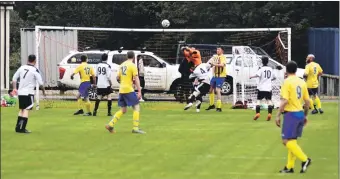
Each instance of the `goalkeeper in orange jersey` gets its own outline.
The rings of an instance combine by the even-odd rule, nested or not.
[[[319,111],[321,115],[324,111],[321,108],[321,102],[319,97],[318,96],[318,90],[319,82],[318,78],[323,74],[323,71],[319,64],[314,61],[315,60],[315,56],[313,54],[309,54],[306,59],[306,62],[307,64],[305,68],[304,76],[306,79],[307,86],[309,95],[311,97],[310,102],[310,108],[314,108],[314,111],[313,109],[312,114],[317,114]]]

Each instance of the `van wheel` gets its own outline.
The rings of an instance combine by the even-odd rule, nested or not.
[[[96,100],[98,96],[97,94],[97,90],[91,87],[89,90],[89,99],[92,100]]]
[[[232,81],[230,79],[226,79],[224,83],[222,85],[221,93],[224,95],[228,95],[232,94],[233,90],[233,88]]]
[[[174,96],[176,101],[180,101],[181,99],[181,86],[180,85],[176,85],[174,93]]]

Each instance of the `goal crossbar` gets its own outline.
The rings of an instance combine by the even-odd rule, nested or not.
[[[53,26],[35,26],[36,31],[41,29],[48,30],[74,30],[95,31],[106,31],[127,32],[253,32],[260,31],[265,32],[265,31],[269,32],[282,31],[288,32],[289,35],[291,31],[291,28],[216,28],[196,29],[177,29],[163,28],[159,29],[143,28],[107,28],[87,27],[73,27]]]

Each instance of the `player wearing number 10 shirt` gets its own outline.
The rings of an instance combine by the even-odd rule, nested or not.
[[[253,120],[257,120],[260,116],[260,108],[261,100],[265,99],[267,103],[268,107],[268,113],[267,120],[268,122],[271,118],[272,111],[274,107],[271,98],[272,100],[272,81],[276,79],[276,78],[271,67],[267,66],[268,62],[268,57],[262,57],[262,62],[263,66],[259,69],[255,76],[251,76],[249,79],[258,77],[259,78],[259,82],[257,88],[257,95],[256,114]]]
[[[74,115],[84,114],[84,116],[92,116],[91,109],[91,103],[90,103],[88,95],[89,95],[89,90],[91,86],[91,84],[90,80],[92,76],[92,78],[94,82],[94,87],[96,83],[96,78],[93,67],[89,66],[87,62],[87,56],[82,55],[81,57],[81,61],[82,63],[76,68],[74,72],[71,76],[72,81],[74,77],[74,75],[79,73],[80,77],[81,83],[79,87],[79,92],[77,96],[78,105],[79,109]],[[85,115],[84,113],[82,105],[82,100],[87,109],[87,113]]]
[[[120,65],[119,70],[117,76],[117,81],[120,82],[118,104],[122,108],[116,112],[111,120],[105,127],[110,133],[114,133],[115,131],[114,127],[117,122],[122,116],[123,114],[127,112],[127,106],[132,106],[133,110],[133,126],[132,133],[144,134],[145,132],[139,128],[139,120],[140,112],[139,100],[141,97],[141,90],[140,83],[138,75],[138,71],[136,65],[133,63],[135,56],[134,52],[130,51],[127,54],[127,60]],[[135,92],[133,85],[137,86],[138,93],[138,97]]]

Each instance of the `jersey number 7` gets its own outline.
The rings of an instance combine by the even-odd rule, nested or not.
[[[85,67],[84,70],[87,76],[88,75],[90,74],[90,68],[89,67]]]

